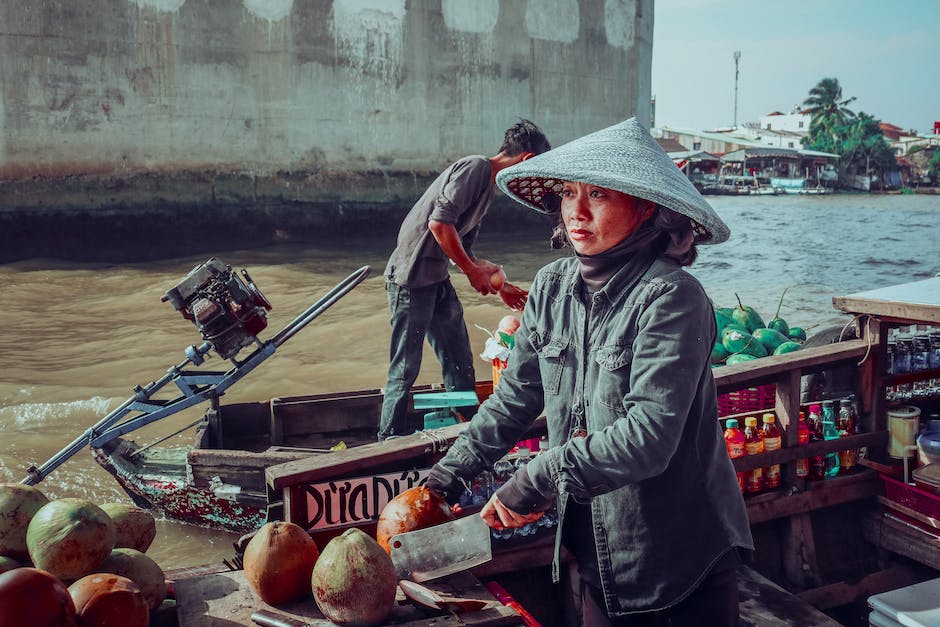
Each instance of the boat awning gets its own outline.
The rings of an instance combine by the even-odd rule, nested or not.
[[[722,162],[741,162],[747,159],[766,158],[778,158],[799,160],[800,156],[798,151],[784,148],[765,147],[754,147],[741,149],[726,154],[721,157]]]
[[[808,158],[813,158],[838,159],[838,155],[817,151],[769,147],[750,147],[737,150],[726,154],[721,157],[722,162],[740,162],[751,159],[773,158],[778,159],[789,159],[798,160]]]

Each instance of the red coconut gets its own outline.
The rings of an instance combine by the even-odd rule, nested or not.
[[[0,627],[75,627],[77,623],[76,610],[69,592],[64,583],[46,571],[30,567],[23,567],[0,574]]]
[[[69,586],[68,590],[75,605],[81,624],[98,627],[149,627],[150,609],[139,587],[132,581],[125,577],[108,573],[97,573],[80,578]]]
[[[252,588],[266,603],[277,606],[307,597],[311,594],[310,582],[311,574],[319,556],[319,549],[308,533],[299,525],[290,522],[272,521],[262,526],[249,542],[244,552],[243,561],[245,575]]]
[[[454,520],[455,516],[447,502],[441,497],[422,485],[408,489],[392,499],[385,507],[379,517],[376,530],[376,541],[386,552],[390,553],[389,541],[395,535],[428,527]]]

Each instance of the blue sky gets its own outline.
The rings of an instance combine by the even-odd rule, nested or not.
[[[782,2],[731,0],[655,0],[652,72],[652,93],[656,98],[656,125],[708,129],[731,125],[734,120],[734,50],[740,51],[737,104],[739,125],[776,110],[787,112],[806,98],[810,89],[824,77],[838,78],[845,96],[858,98],[848,107],[904,128],[927,132],[940,117],[940,0],[789,0]]]

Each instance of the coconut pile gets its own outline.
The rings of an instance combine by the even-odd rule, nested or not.
[[[163,605],[166,594],[165,574],[159,565],[145,554],[156,536],[155,519],[145,510],[125,503],[107,503],[100,506],[84,499],[64,498],[50,501],[38,488],[17,484],[0,484],[0,627],[45,627],[97,625],[103,627],[147,627],[152,613]]]

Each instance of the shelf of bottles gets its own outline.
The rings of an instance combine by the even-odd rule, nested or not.
[[[800,413],[798,428],[798,446],[854,436],[860,432],[858,403],[854,394],[844,398],[825,400],[809,404]],[[744,416],[742,429],[739,419],[730,419],[725,422],[725,437],[727,452],[732,459],[780,450],[782,435],[776,424],[775,412],[766,411]],[[858,459],[867,457],[867,447],[854,447],[795,459],[797,480],[817,481],[855,474],[859,470]],[[737,472],[739,487],[746,497],[771,492],[784,486],[780,464],[769,465]]]
[[[886,368],[886,400],[890,403],[915,403],[919,401],[940,400],[940,327],[918,324],[895,327],[888,332],[885,360]]]
[[[491,469],[485,470],[476,477],[461,496],[460,505],[465,508],[480,506],[486,503],[499,487],[505,483],[517,469],[532,460],[532,449],[527,446],[518,446],[505,456],[496,462]],[[535,535],[543,529],[553,529],[557,524],[557,514],[554,505],[536,521],[515,529],[492,529],[491,534],[494,541],[513,541]],[[547,448],[547,437],[539,440],[540,450]]]

